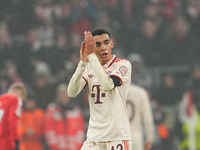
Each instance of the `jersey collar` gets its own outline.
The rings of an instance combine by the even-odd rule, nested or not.
[[[116,56],[114,54],[112,58],[110,61],[103,65],[104,68],[108,68],[112,65],[116,58]]]

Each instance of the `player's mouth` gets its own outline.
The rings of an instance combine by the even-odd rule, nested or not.
[[[108,56],[108,52],[107,54],[106,52],[102,54],[102,57],[105,58]]]

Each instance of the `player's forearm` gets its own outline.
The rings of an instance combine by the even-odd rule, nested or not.
[[[147,129],[146,133],[146,137],[147,141],[151,141],[151,143],[154,139],[154,128],[153,124],[149,124],[148,130],[147,128],[146,131]]]
[[[110,90],[114,88],[114,83],[112,79],[111,80],[110,76],[108,76],[103,68],[100,63],[95,53],[91,53],[93,54],[88,55],[89,62],[91,63],[92,69],[93,69],[98,80],[101,85],[102,89],[106,90]]]
[[[150,111],[146,111],[148,112],[146,113],[144,122],[145,126],[146,137],[147,141],[153,141],[154,139],[154,127],[153,116],[151,114],[151,110],[148,110]]]
[[[85,85],[85,81],[82,80],[82,76],[86,67],[87,63],[88,62],[80,61],[75,72],[72,77],[70,81],[68,86],[67,93],[69,97],[76,97],[78,95]]]
[[[142,102],[143,107],[143,111],[142,109],[143,114],[144,118],[143,116],[144,128],[145,126],[146,139],[147,141],[151,141],[152,142],[154,138],[154,122],[152,113],[150,101],[147,93],[145,92],[143,99],[143,104]]]

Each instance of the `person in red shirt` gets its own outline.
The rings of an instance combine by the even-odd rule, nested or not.
[[[73,107],[70,102],[71,102],[69,97],[67,95],[67,85],[63,83],[61,83],[57,88],[57,92],[56,101],[49,104],[46,110],[45,129],[45,137],[50,150],[80,150],[81,147],[85,138],[84,118],[81,110],[77,107]]]
[[[17,130],[17,125],[19,116],[20,118],[22,104],[22,100],[25,100],[27,94],[25,86],[23,83],[19,83],[17,82],[12,84],[11,84],[9,88],[7,93],[0,95],[0,149],[5,150],[18,150],[19,148],[19,136]]]

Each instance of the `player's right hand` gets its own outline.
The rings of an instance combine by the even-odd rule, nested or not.
[[[89,61],[87,57],[88,53],[87,55],[86,45],[86,41],[84,40],[81,45],[80,54],[80,58],[83,62],[84,61],[88,62]]]
[[[94,39],[94,38],[90,32],[89,30],[88,32],[86,31],[84,32],[85,36],[86,46],[87,54],[89,55],[95,52],[96,47],[96,43]]]

